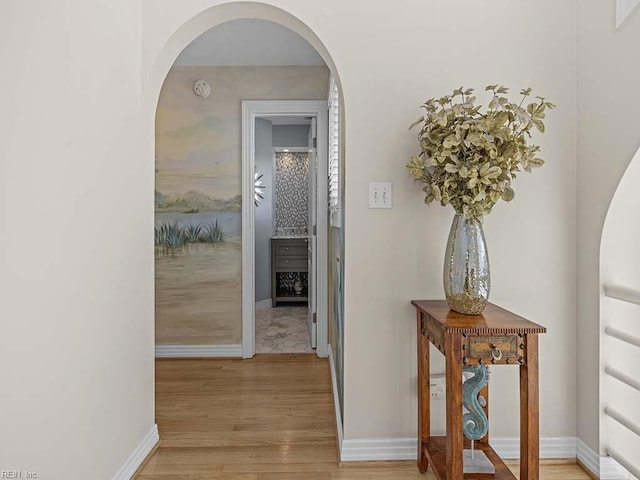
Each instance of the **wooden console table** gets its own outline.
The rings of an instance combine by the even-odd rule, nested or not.
[[[518,365],[520,370],[520,480],[539,480],[538,334],[547,332],[545,328],[490,303],[481,315],[463,315],[451,310],[445,301],[434,300],[420,301],[415,300],[411,302],[417,310],[418,368],[418,469],[424,473],[430,464],[437,480],[460,480],[464,478],[492,478],[496,480],[516,480],[516,478],[489,445],[489,433],[475,444],[476,448],[483,450],[495,467],[495,475],[479,474],[463,474],[463,444],[467,441],[463,438],[462,417],[462,374],[464,366],[483,364]],[[446,358],[446,437],[430,436],[430,360],[429,343],[433,344]],[[488,417],[488,384],[480,393],[486,399],[485,412]]]

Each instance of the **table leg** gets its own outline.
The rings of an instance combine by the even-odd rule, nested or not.
[[[463,400],[462,385],[462,338],[460,333],[445,333],[446,368],[446,394],[447,398],[446,407],[446,462],[447,480],[463,480],[463,444],[462,411]]]
[[[485,399],[485,404],[483,410],[488,420],[489,418],[489,385],[488,383],[480,390],[479,395]],[[489,430],[484,437],[479,440],[480,443],[489,444]]]
[[[422,331],[422,314],[418,311],[417,320],[417,331],[418,383],[418,450],[417,454],[419,471],[422,473],[426,472],[428,465],[428,460],[423,446],[425,441],[430,435],[430,343],[426,336]]]
[[[526,363],[520,366],[520,455],[520,480],[539,480],[539,409],[538,405],[539,397],[538,372],[538,334],[526,334]]]

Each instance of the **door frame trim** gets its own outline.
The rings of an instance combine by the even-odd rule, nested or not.
[[[276,115],[305,116],[316,116],[318,125],[316,154],[318,159],[317,192],[317,235],[317,356],[323,358],[328,356],[328,274],[327,270],[328,254],[328,177],[328,105],[326,100],[247,100],[242,102],[242,358],[252,358],[255,354],[255,208],[253,198],[254,192],[255,150],[255,121],[257,117]]]

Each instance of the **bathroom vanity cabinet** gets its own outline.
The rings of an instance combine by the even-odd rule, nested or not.
[[[271,276],[272,306],[276,307],[278,302],[308,302],[307,282],[308,260],[308,237],[275,237],[271,239]],[[303,289],[297,294],[294,287],[295,279],[299,279],[303,285]]]

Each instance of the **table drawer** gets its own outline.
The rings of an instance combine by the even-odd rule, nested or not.
[[[514,363],[518,362],[523,357],[524,346],[523,339],[517,335],[507,335],[503,336],[466,336],[464,343],[464,354],[467,360],[473,360],[479,363],[509,363],[509,360],[515,360]]]

